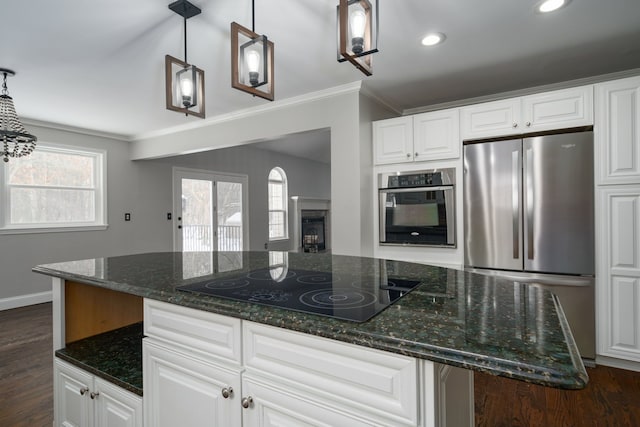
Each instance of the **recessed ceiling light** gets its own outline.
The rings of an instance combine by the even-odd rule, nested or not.
[[[559,9],[569,3],[569,0],[545,0],[538,3],[536,10],[541,13],[546,13],[554,11]]]
[[[425,36],[421,41],[422,45],[427,46],[433,46],[442,43],[445,39],[446,38],[444,34],[440,33],[430,33]]]

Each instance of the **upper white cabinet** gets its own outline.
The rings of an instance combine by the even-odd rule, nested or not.
[[[459,118],[459,109],[444,110],[378,121],[373,123],[374,152],[376,164],[384,164],[447,159],[460,157]]]
[[[593,86],[583,86],[515,98],[479,104],[461,108],[461,135],[463,140],[522,134],[525,133],[592,125],[593,121]]]
[[[640,183],[640,77],[633,77],[600,84],[596,85],[596,100],[597,104],[595,134],[600,159],[597,164],[599,184],[631,184]]]

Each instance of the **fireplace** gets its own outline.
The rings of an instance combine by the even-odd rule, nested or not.
[[[317,252],[326,250],[325,237],[325,215],[326,211],[307,211],[303,210],[302,213],[301,230],[303,252]]]
[[[325,199],[306,198],[299,196],[292,196],[292,222],[291,227],[292,235],[292,250],[303,252],[318,252],[329,251],[331,247],[330,242],[330,201]]]

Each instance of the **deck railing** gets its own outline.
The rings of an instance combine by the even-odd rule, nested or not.
[[[211,225],[203,225],[195,224],[193,225],[185,225],[182,227],[183,247],[183,251],[191,252],[192,251],[213,251],[216,247]],[[242,232],[242,226],[237,226],[224,225],[217,227],[217,235],[218,251],[243,251]]]

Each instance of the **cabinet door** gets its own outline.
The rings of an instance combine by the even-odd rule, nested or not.
[[[244,375],[242,385],[244,398],[251,398],[251,402],[247,408],[243,409],[243,427],[326,427],[337,426],[362,427],[376,425],[360,419],[347,413],[343,413],[333,408],[314,402],[313,396],[288,391],[285,387],[278,386],[272,381],[262,380],[258,377]]]
[[[382,164],[406,162],[413,160],[413,118],[410,116],[378,121],[373,123],[373,133],[375,164]]]
[[[54,365],[54,394],[55,398],[54,411],[54,425],[61,427],[87,427],[93,425],[93,402],[89,396],[90,391],[93,384],[93,376],[75,367],[56,358]]]
[[[100,378],[95,378],[94,387],[97,393],[94,398],[95,406],[95,415],[96,427],[142,427],[142,398],[118,387]]]
[[[640,77],[634,77],[596,85],[596,98],[597,104],[595,129],[595,139],[600,156],[597,165],[599,184],[635,184],[640,183]]]
[[[522,102],[523,116],[521,132],[533,132],[592,125],[593,121],[593,86],[584,86],[574,88],[542,93],[523,97]]]
[[[433,160],[456,158],[460,157],[460,147],[461,143],[459,135],[459,109],[444,110],[415,115],[413,118],[414,140],[413,149],[414,147],[414,161]]]
[[[604,244],[603,252],[600,257],[600,269],[597,273],[598,281],[597,314],[599,355],[640,362],[640,186],[611,186],[599,190],[599,202],[603,220],[599,222],[601,240]]]
[[[143,341],[144,425],[150,427],[197,427],[205,424],[212,427],[241,427],[240,384],[240,371],[224,368],[193,357],[185,352],[164,346],[146,337]]]
[[[517,134],[522,133],[520,98],[509,99],[479,104],[466,107],[460,109],[461,121],[461,137],[465,140]]]

